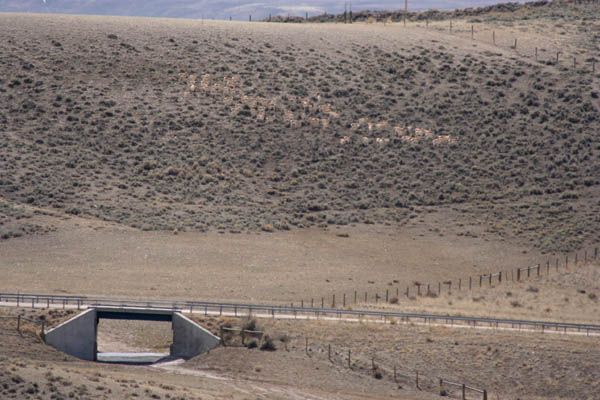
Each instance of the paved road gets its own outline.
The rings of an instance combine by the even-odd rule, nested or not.
[[[189,301],[139,300],[104,298],[96,298],[81,296],[61,296],[37,294],[14,294],[0,293],[0,306],[21,307],[84,309],[90,307],[101,306],[148,309],[165,309],[196,314],[215,316],[267,318],[355,322],[402,323],[455,327],[460,328],[514,331],[523,331],[591,336],[600,336],[600,325],[531,320],[523,320],[415,313],[369,310],[353,310],[329,308],[312,308],[272,305]]]

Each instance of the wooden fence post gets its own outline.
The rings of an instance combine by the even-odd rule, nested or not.
[[[333,294],[332,297],[332,308],[335,308],[335,303],[336,305],[335,300],[335,294]]]
[[[482,281],[483,277],[484,276],[480,275],[479,283],[479,287],[482,287]]]
[[[487,391],[488,390],[483,390],[483,400],[488,400]]]
[[[538,61],[538,49],[539,48],[535,47],[535,60]]]
[[[458,289],[460,292],[461,290],[462,278],[459,278]]]
[[[469,276],[469,290],[473,289],[472,288],[472,278],[473,277]]]
[[[452,20],[450,20],[450,33],[452,33]]]
[[[471,30],[471,37],[473,41],[474,38],[474,26],[472,23]]]
[[[416,374],[416,385],[417,389],[421,390],[419,386],[419,373],[417,369]]]
[[[343,307],[347,306],[346,305],[346,295],[347,294],[343,293]]]
[[[386,298],[386,303],[389,302],[389,289],[386,289],[386,295],[385,300]]]
[[[351,365],[351,349],[349,349],[348,352],[348,368],[352,369],[350,368],[352,368]]]
[[[331,344],[328,344],[328,358],[331,363]]]
[[[440,396],[444,396],[443,383],[443,379],[441,378],[439,378],[439,384]]]
[[[20,327],[21,325],[21,315],[18,315],[17,320],[17,332],[21,333]]]
[[[557,51],[556,56],[556,65],[560,64],[559,63],[559,59],[560,51]]]
[[[537,275],[539,278],[540,274],[540,265],[538,262],[537,267]]]
[[[517,49],[517,38],[514,39],[514,44],[513,48],[516,49]]]
[[[354,294],[354,304],[358,303],[357,302],[357,292],[355,289]]]
[[[519,267],[517,270],[517,279],[518,283],[520,280],[520,276],[521,270]]]

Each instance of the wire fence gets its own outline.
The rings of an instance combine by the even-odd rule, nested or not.
[[[517,267],[465,277],[456,277],[430,283],[416,282],[403,286],[399,281],[389,288],[374,290],[355,289],[349,293],[335,293],[315,299],[300,300],[300,308],[310,305],[310,308],[320,307],[343,308],[364,304],[398,304],[404,299],[415,300],[418,296],[437,297],[445,293],[449,294],[483,288],[493,288],[501,284],[511,282],[521,282],[531,279],[549,275],[553,273],[574,272],[578,266],[586,266],[593,262],[597,262],[599,258],[599,248],[595,247],[591,249],[584,249],[574,253],[562,255],[538,264],[522,267]]]
[[[391,363],[387,360],[383,360],[376,357],[363,354],[351,347],[316,342],[308,337],[304,337],[301,343],[302,338],[296,339],[296,349],[303,349],[307,357],[325,359],[333,365],[359,372],[368,373],[376,379],[397,384],[412,385],[418,390],[433,392],[444,396],[460,398],[464,400],[474,398],[487,400],[488,394],[486,389],[462,382],[434,376],[431,372],[427,372],[397,364]],[[290,342],[285,341],[285,350],[289,350]]]
[[[0,316],[0,335],[11,336],[38,336],[43,338],[45,327],[45,321],[40,321],[27,318],[21,315],[17,315],[15,316]]]

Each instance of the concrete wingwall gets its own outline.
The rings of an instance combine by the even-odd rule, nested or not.
[[[220,344],[220,338],[193,321],[179,313],[175,312],[172,317],[173,339],[173,343],[171,347],[171,355],[175,357],[187,358],[191,358],[203,353],[205,353],[216,347]]]
[[[89,309],[69,320],[46,332],[45,335],[45,342],[58,350],[84,360],[95,361],[97,354],[97,313],[95,309]]]

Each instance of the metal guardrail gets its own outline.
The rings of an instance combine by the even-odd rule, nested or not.
[[[11,293],[0,293],[0,306],[4,303],[21,307],[71,308],[106,307],[171,309],[184,312],[189,311],[199,313],[203,312],[207,315],[230,315],[238,317],[257,315],[277,317],[277,315],[298,318],[344,318],[392,320],[396,319],[405,322],[439,323],[449,325],[487,326],[495,328],[530,329],[544,331],[571,332],[600,334],[600,325],[575,323],[481,317],[457,316],[423,313],[363,310],[352,310],[333,308],[300,307],[276,305],[173,300],[147,300],[117,299],[96,297]]]

